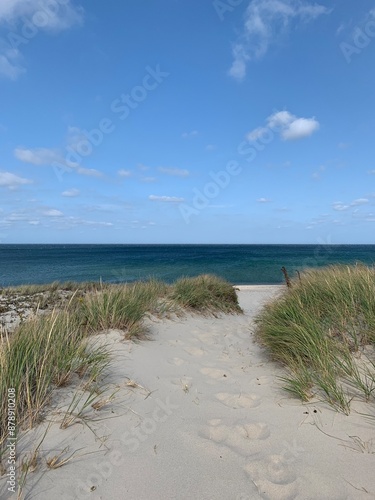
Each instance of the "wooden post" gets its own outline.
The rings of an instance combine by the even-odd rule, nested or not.
[[[283,266],[281,269],[282,273],[283,272],[287,287],[290,288],[292,287],[291,281],[288,275],[288,273],[285,267]]]

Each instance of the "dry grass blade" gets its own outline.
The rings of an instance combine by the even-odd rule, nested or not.
[[[115,398],[115,394],[119,391],[119,388],[117,388],[108,396],[97,401],[92,404],[91,405],[92,408],[97,411],[101,410],[104,407],[111,403],[112,403]]]
[[[46,459],[46,464],[49,469],[55,469],[59,468],[63,466],[73,459],[76,454],[79,450],[74,451],[72,454],[64,458],[63,457],[69,449],[69,447],[66,447],[65,449],[61,451],[58,455],[53,456]]]

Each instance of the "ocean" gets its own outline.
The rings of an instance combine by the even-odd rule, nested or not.
[[[116,283],[142,280],[153,277],[170,283],[183,276],[194,276],[205,273],[213,273],[235,284],[279,284],[283,282],[281,267],[285,266],[291,276],[308,267],[320,267],[335,263],[350,264],[357,262],[373,265],[375,261],[375,245],[211,245],[44,245],[14,245],[2,244],[0,248],[0,287],[27,284],[41,284],[56,281],[99,281]]]

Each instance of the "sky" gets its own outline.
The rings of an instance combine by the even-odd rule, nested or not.
[[[0,243],[262,243],[357,244],[374,243],[375,203],[375,5],[374,1],[328,0],[124,0],[0,0]]]

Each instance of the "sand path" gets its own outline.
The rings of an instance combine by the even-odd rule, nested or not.
[[[287,500],[334,500],[375,498],[375,421],[367,419],[353,411],[349,417],[336,413],[323,403],[304,405],[282,391],[277,377],[284,374],[251,339],[252,319],[262,304],[280,291],[279,286],[242,287],[238,297],[246,314],[219,318],[191,316],[176,320],[155,321],[150,323],[152,340],[137,344],[121,341],[119,332],[109,332],[106,336],[114,356],[110,375],[106,382],[120,387],[114,403],[95,413],[89,427],[78,423],[60,431],[58,424],[52,424],[41,448],[41,454],[48,457],[68,445],[71,451],[84,448],[77,453],[96,452],[75,459],[57,470],[46,470],[45,466],[30,474],[25,488],[26,498],[42,500],[59,499],[200,500],[245,500],[256,499]],[[36,441],[42,430],[42,425],[28,434],[19,447],[27,446],[30,439]],[[130,379],[137,383],[136,388],[126,385]]]

